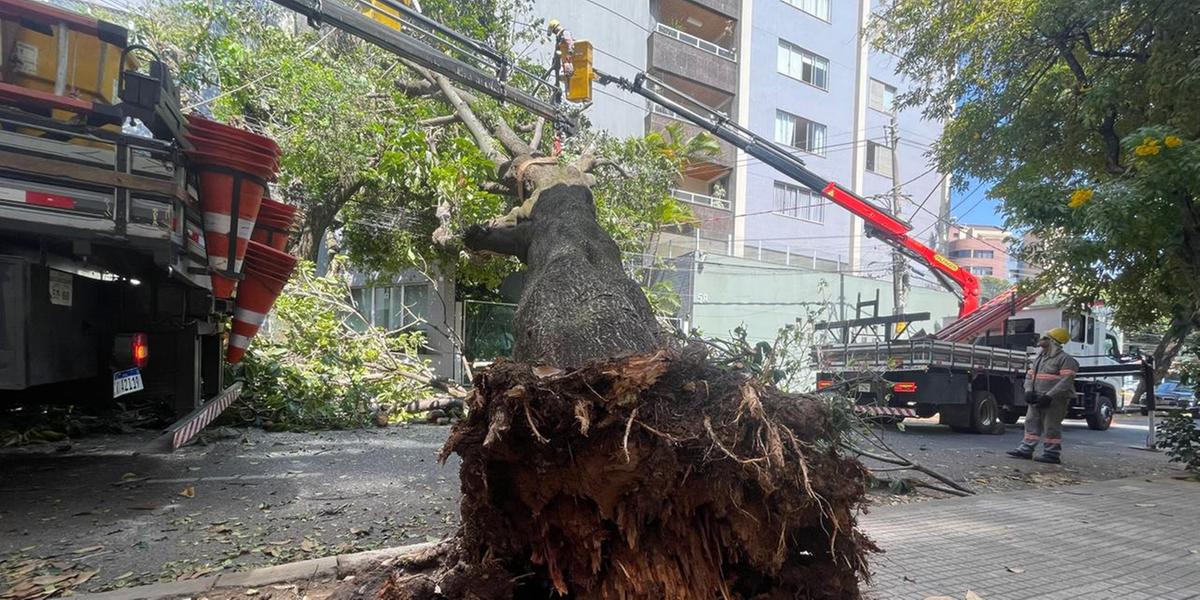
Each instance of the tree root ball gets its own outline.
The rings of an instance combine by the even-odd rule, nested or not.
[[[461,456],[462,524],[456,536],[419,561],[396,564],[372,592],[384,600],[450,598],[490,600],[567,598],[590,599],[856,599],[868,574],[866,556],[878,548],[856,528],[856,515],[864,508],[865,470],[858,461],[835,452],[838,435],[821,398],[786,394],[709,364],[702,350],[692,347],[595,362],[571,371],[501,361],[476,376],[467,418],[454,426],[441,457]]]

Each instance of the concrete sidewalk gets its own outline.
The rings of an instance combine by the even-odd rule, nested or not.
[[[1070,599],[1178,600],[1200,596],[1200,483],[1166,478],[1130,478],[1076,486],[985,495],[878,508],[861,520],[868,534],[887,552],[874,558],[871,599],[922,599],[936,595],[963,599],[969,589],[986,600]]]

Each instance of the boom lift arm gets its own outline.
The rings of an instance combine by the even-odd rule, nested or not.
[[[421,14],[402,0],[348,0],[352,7],[334,0],[272,0],[277,4],[303,15],[313,24],[328,24],[414,63],[440,74],[461,85],[504,102],[508,102],[570,129],[574,125],[560,105],[550,102],[509,83],[509,76],[514,72],[521,72],[537,85],[548,86],[540,77],[513,64],[500,52],[480,42],[452,30]],[[463,60],[430,43],[430,38],[471,61]],[[406,32],[402,25],[408,25],[416,35]]]
[[[595,71],[596,80],[603,85],[613,84],[627,91],[637,94],[674,112],[682,118],[702,128],[827,198],[865,221],[867,234],[883,241],[912,259],[926,265],[944,286],[960,295],[960,317],[970,314],[979,307],[980,286],[977,277],[939,253],[908,235],[912,226],[840,185],[822,178],[805,167],[805,163],[782,147],[730,121],[727,117],[644,73],[637,74],[633,81]],[[652,89],[647,82],[658,88],[670,91],[705,113],[698,112]]]

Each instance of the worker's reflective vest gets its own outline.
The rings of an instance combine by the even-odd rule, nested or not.
[[[1055,398],[1071,398],[1074,393],[1074,380],[1079,368],[1078,361],[1063,350],[1059,349],[1052,354],[1039,353],[1027,373],[1024,388],[1026,392],[1035,392]]]

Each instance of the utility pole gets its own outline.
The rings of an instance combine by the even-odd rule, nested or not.
[[[894,108],[890,121],[889,132],[891,151],[891,171],[893,183],[891,197],[891,211],[897,218],[901,218],[903,193],[900,187],[900,177],[898,156],[899,132]],[[892,249],[893,290],[893,316],[903,314],[908,290],[909,277],[906,259],[898,249]],[[897,323],[891,326],[895,328],[893,339],[899,335],[907,324]]]

